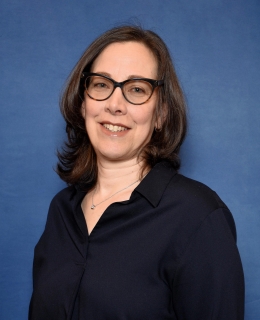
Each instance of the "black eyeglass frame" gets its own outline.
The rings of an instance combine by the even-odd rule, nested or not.
[[[155,88],[164,84],[164,80],[157,80],[146,78],[132,78],[121,82],[117,82],[109,77],[106,76],[102,74],[95,73],[83,72],[80,80],[84,80],[84,85],[87,95],[92,99],[96,101],[103,101],[109,99],[117,87],[119,87],[120,88],[125,99],[130,103],[134,105],[141,105],[147,102],[152,96]],[[152,90],[150,95],[148,99],[145,101],[141,103],[134,103],[128,100],[124,92],[123,87],[126,83],[132,81],[136,81],[134,80],[139,81],[137,80],[145,81],[151,84],[152,86]],[[105,78],[111,81],[114,85],[114,87],[111,93],[107,98],[103,99],[96,99],[91,96],[90,95],[87,90],[86,85],[86,81],[89,76],[97,76]]]

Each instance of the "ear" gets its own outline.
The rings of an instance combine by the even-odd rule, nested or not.
[[[85,99],[82,103],[81,108],[81,113],[83,118],[85,119],[86,115],[86,110]]]
[[[155,123],[155,130],[157,131],[161,131],[162,128],[166,119],[167,115],[167,108],[165,104],[162,105],[162,106],[157,109]]]

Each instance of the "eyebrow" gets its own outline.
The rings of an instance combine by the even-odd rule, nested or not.
[[[98,73],[98,74],[106,76],[112,79],[113,79],[111,75],[112,74],[110,74],[106,72],[98,71],[94,73]],[[126,78],[128,79],[139,78],[148,78],[140,75],[130,75]]]

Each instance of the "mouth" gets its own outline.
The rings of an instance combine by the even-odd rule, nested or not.
[[[112,132],[119,132],[128,130],[128,128],[120,125],[114,125],[107,123],[103,123],[102,125],[108,130]]]

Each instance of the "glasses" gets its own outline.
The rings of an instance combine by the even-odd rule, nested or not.
[[[122,82],[117,82],[110,78],[106,76],[100,74],[94,73],[87,73],[83,72],[81,79],[84,80],[84,84],[87,95],[92,99],[98,101],[102,101],[108,99],[112,95],[114,91],[117,87],[121,88],[124,98],[130,103],[135,105],[139,105],[143,104],[148,101],[151,97],[156,87],[163,85],[164,81],[162,80],[156,80],[144,78],[134,78],[126,80]]]

